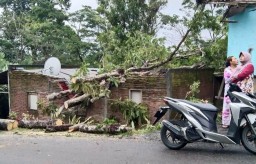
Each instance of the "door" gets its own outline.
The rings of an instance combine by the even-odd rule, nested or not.
[[[8,93],[4,92],[0,92],[0,118],[4,119],[8,118],[9,114],[9,104]]]

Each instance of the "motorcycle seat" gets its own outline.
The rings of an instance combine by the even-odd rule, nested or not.
[[[201,110],[206,111],[217,112],[218,110],[218,108],[211,104],[207,103],[195,103],[190,101],[184,100],[178,100],[184,102],[195,107],[200,109]]]

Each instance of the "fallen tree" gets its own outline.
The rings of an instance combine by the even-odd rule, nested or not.
[[[79,78],[73,77],[71,80],[71,82],[75,84],[76,83],[92,82],[101,82],[101,81],[109,78],[110,77],[119,77],[123,75],[124,74],[124,70],[120,69],[116,69],[118,70],[115,70],[109,73],[106,73],[100,74],[94,77],[87,77]]]
[[[52,121],[42,120],[21,120],[20,122],[19,120],[19,125],[17,125],[21,128],[36,129],[45,129],[47,126],[52,124],[53,123]]]
[[[64,106],[66,110],[67,109],[71,107],[75,106],[79,104],[85,100],[87,99],[88,100],[91,96],[88,94],[83,94],[83,95],[70,99],[64,102]]]
[[[73,125],[70,127],[69,126],[69,131],[67,132],[71,132],[78,131],[81,126],[87,123],[87,124],[91,124],[89,123],[94,121],[90,119],[92,119],[92,117],[88,117],[84,122]]]
[[[65,91],[61,91],[57,93],[55,93],[55,92],[47,96],[47,99],[50,101],[55,99],[62,98],[64,96],[66,96],[74,92],[71,90],[63,90]]]
[[[63,122],[59,119],[55,120],[23,120],[19,121],[18,127],[22,128],[35,129],[44,129],[48,126],[53,125],[62,125]]]
[[[18,122],[16,120],[4,119],[0,119],[0,130],[4,130],[7,131],[14,129],[18,127]]]
[[[109,86],[110,81],[114,79],[118,79],[117,81],[119,80],[119,82],[114,82],[116,85],[116,83],[120,83],[125,81],[124,78],[125,77],[130,74],[138,75],[140,76],[149,74],[150,72],[151,71],[167,64],[173,59],[178,52],[180,48],[187,38],[191,32],[193,28],[192,25],[190,26],[184,34],[182,38],[178,44],[174,48],[172,52],[165,58],[162,61],[157,58],[152,60],[153,61],[146,61],[140,66],[133,66],[127,69],[119,69],[113,70],[110,72],[103,73],[95,76],[93,77],[84,77],[78,76],[71,79],[72,86],[75,87],[71,90],[76,93],[81,93],[83,94],[75,98],[72,98],[64,102],[64,106],[66,110],[67,109],[80,104],[84,101],[92,102],[92,103],[99,98],[105,96],[98,96],[102,94],[102,90],[105,94],[103,87],[104,85],[105,89],[105,90],[109,90]],[[201,13],[204,9],[204,7],[199,7],[200,11],[195,13],[194,18],[191,20],[198,21]],[[98,85],[96,91],[97,93],[93,93],[95,92],[90,89],[88,89],[88,83],[95,85]],[[48,96],[52,98],[57,97],[58,94],[54,94],[57,96]],[[59,111],[60,111],[64,110],[61,107]],[[51,100],[53,99],[48,99]]]
[[[91,125],[83,124],[85,125],[80,125],[79,127],[79,131],[82,132],[88,133],[103,134],[101,133],[116,134],[123,133],[127,132],[132,131],[132,128],[125,125],[114,124],[112,125]]]
[[[67,131],[70,129],[68,128],[72,126],[72,124],[64,124],[62,125],[48,125],[46,128],[45,132],[47,132],[45,133],[49,132],[47,133],[52,132]]]
[[[83,123],[78,123],[80,124],[76,124],[69,127],[68,132],[72,132],[79,131],[79,128],[83,125],[85,124]]]

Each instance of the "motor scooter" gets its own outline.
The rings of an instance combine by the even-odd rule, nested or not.
[[[227,135],[222,134],[218,133],[216,121],[218,109],[214,105],[207,103],[195,103],[187,100],[181,99],[177,99],[169,97],[165,97],[164,101],[167,106],[161,107],[158,110],[155,115],[156,119],[153,124],[155,124],[169,111],[175,111],[181,116],[177,119],[172,119],[168,120],[164,119],[162,122],[162,127],[160,133],[163,144],[167,147],[171,149],[176,150],[183,148],[186,144],[194,142],[199,140],[211,142],[215,143],[219,143],[223,147],[222,143],[227,144],[238,144],[242,143],[245,149],[252,153],[256,155],[256,98],[254,95],[247,93],[243,93],[239,87],[235,84],[230,84],[230,87],[227,93],[231,101],[230,105],[231,115],[231,120]]]

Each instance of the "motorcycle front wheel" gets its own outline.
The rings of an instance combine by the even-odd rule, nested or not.
[[[186,147],[187,141],[186,143],[185,139],[178,137],[171,131],[165,126],[162,126],[160,134],[161,134],[161,139],[164,145],[170,149],[175,150],[177,150],[183,148],[185,145]]]
[[[242,130],[241,137],[241,141],[246,150],[256,155],[256,139],[252,132],[250,127],[249,126],[245,126]],[[256,127],[254,124],[254,129],[256,129]]]

